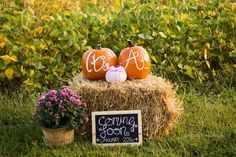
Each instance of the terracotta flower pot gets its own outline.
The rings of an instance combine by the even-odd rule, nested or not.
[[[42,128],[43,133],[45,142],[49,144],[55,145],[59,145],[68,144],[72,142],[73,142],[74,138],[74,129],[68,130],[67,127],[63,127],[63,128],[54,129],[48,128]]]

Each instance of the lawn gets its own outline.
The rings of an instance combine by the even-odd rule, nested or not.
[[[150,139],[145,139],[142,146],[134,147],[129,146],[105,148],[94,146],[91,143],[89,139],[77,135],[75,142],[66,146],[57,147],[44,144],[40,127],[32,119],[34,111],[34,103],[38,96],[37,94],[17,91],[10,93],[0,93],[0,156],[69,156],[148,156],[146,157],[155,156],[236,156],[236,90],[233,88],[223,88],[220,93],[212,93],[204,94],[195,90],[180,90],[178,96],[184,101],[184,113],[176,126],[169,135],[162,138]]]

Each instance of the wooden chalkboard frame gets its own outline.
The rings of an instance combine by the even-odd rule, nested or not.
[[[123,145],[142,145],[143,140],[142,135],[142,123],[141,110],[118,110],[116,111],[98,111],[92,112],[92,116],[91,114],[92,120],[92,143],[96,145],[108,146]],[[95,116],[98,115],[119,115],[121,114],[123,115],[128,114],[137,114],[138,118],[138,142],[126,143],[99,143],[99,145],[96,141],[96,127]]]

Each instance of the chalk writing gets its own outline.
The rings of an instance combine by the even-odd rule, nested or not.
[[[96,141],[98,143],[116,143],[120,141],[120,138],[119,137],[116,137],[112,138],[107,138],[101,139],[97,138]]]
[[[139,110],[124,110],[122,111],[104,111],[92,112],[92,127],[93,143],[96,144],[106,145],[121,144],[135,144],[140,145],[142,142],[142,131],[141,124],[142,126],[141,119],[141,111]]]
[[[98,123],[101,128],[98,129],[100,132],[101,130],[100,137],[105,138],[106,138],[107,135],[120,135],[129,136],[130,134],[130,132],[134,132],[134,128],[136,128],[139,126],[135,123],[134,118],[135,117],[119,117],[105,118],[105,116],[103,116],[99,118]],[[127,130],[127,126],[127,125],[131,126],[129,130]],[[115,128],[111,128],[108,126],[116,126]],[[122,126],[122,125],[126,125],[126,126]]]
[[[138,142],[138,138],[134,138],[134,139],[131,137],[123,137],[123,142],[128,142],[126,143],[133,142]]]

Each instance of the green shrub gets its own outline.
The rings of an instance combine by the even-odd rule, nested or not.
[[[85,12],[75,11],[64,11],[58,12],[48,15],[37,16],[30,7],[25,8],[19,5],[6,6],[0,5],[0,79],[2,83],[19,77],[25,85],[34,89],[44,87],[54,87],[65,85],[68,79],[71,79],[76,73],[80,71],[81,58],[83,53],[89,48],[94,47],[97,43],[101,43],[105,46],[111,48],[118,55],[121,50],[127,46],[126,39],[133,39],[137,44],[146,48],[150,55],[152,61],[153,73],[166,77],[174,81],[190,81],[205,82],[214,79],[227,82],[229,84],[236,84],[236,3],[222,2],[208,2],[202,3],[192,2],[170,3],[167,5],[162,5],[157,2],[151,2],[142,4],[138,3],[126,2],[117,12],[110,12],[92,5],[85,9]]]

